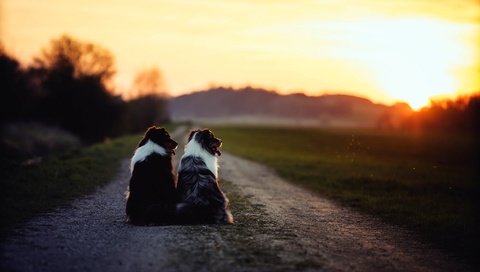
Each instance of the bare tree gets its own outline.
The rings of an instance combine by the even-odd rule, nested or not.
[[[127,106],[127,122],[130,132],[135,132],[144,131],[148,126],[162,124],[169,121],[168,101],[168,94],[166,90],[165,83],[162,74],[158,68],[151,68],[140,71],[135,78],[131,89],[127,96],[129,100]]]
[[[73,76],[75,78],[88,77],[97,78],[105,85],[112,77],[115,73],[114,63],[114,59],[112,55],[107,49],[89,42],[82,42],[63,34],[60,38],[52,40],[49,47],[43,50],[41,55],[35,59],[35,66],[43,68],[52,71],[62,71]]]
[[[143,70],[138,73],[135,78],[131,89],[128,95],[129,99],[139,98],[140,97],[154,95],[164,98],[168,97],[166,86],[163,76],[161,72],[158,68],[155,67]]]
[[[60,38],[52,40],[49,46],[43,50],[39,57],[35,59],[34,70],[39,70],[43,95],[38,112],[39,117],[47,123],[61,127],[79,136],[86,142],[94,142],[117,134],[118,122],[121,118],[123,102],[119,97],[114,97],[108,84],[115,72],[113,55],[106,49],[92,43],[79,41],[63,34]]]

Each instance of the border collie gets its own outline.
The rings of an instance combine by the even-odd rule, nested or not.
[[[175,190],[175,180],[173,172],[172,158],[175,154],[175,150],[178,144],[173,140],[165,129],[153,126],[148,129],[143,138],[139,143],[131,160],[130,168],[131,174],[127,195],[126,210],[127,217],[129,222],[135,225],[161,224],[170,224],[174,222],[176,197]]]
[[[225,195],[220,189],[218,182],[218,171],[217,156],[221,155],[219,149],[222,143],[220,139],[215,137],[209,129],[191,131],[185,148],[185,152],[180,163],[178,173],[177,192],[179,199],[177,206],[177,214],[179,223],[186,224],[233,224],[233,218],[228,209],[228,200]]]

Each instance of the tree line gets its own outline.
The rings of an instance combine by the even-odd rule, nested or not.
[[[151,125],[169,121],[167,97],[161,73],[158,69],[147,69],[138,73],[131,88],[124,99],[113,92],[112,79],[115,74],[114,56],[106,49],[93,43],[80,41],[64,34],[55,39],[34,58],[32,63],[24,68],[15,57],[10,55],[0,46],[0,124],[22,121],[32,121],[63,129],[77,136],[86,144],[127,133],[139,132]],[[400,126],[405,129],[456,131],[464,131],[468,130],[479,131],[480,101],[480,91],[470,96],[433,102],[430,106],[419,111],[401,115]],[[387,116],[380,121],[387,124],[392,117]]]
[[[403,118],[403,127],[407,129],[429,131],[441,131],[450,133],[455,132],[472,132],[478,134],[480,131],[480,92],[476,92],[466,96],[461,96],[454,99],[446,99],[434,101],[431,101],[431,105],[409,115]]]
[[[80,41],[69,36],[64,35],[51,41],[49,45],[26,67],[22,66],[16,58],[10,55],[0,45],[0,124],[15,122],[32,121],[63,129],[77,136],[85,143],[91,143],[126,133],[138,132],[153,124],[163,123],[169,120],[167,105],[167,98],[161,74],[157,69],[148,69],[139,73],[131,90],[132,95],[128,101],[113,93],[112,78],[115,73],[114,57],[107,49],[92,43]]]

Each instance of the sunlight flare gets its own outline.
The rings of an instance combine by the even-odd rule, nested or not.
[[[351,23],[340,23],[336,26],[338,30],[344,30],[342,36],[337,38],[349,46],[334,48],[334,54],[339,58],[346,58],[355,63],[361,63],[366,69],[378,88],[382,90],[393,100],[402,100],[408,102],[413,108],[417,109],[428,104],[430,98],[437,94],[453,95],[466,86],[458,79],[457,74],[460,69],[472,70],[476,65],[476,48],[462,39],[475,30],[473,25],[458,24],[430,19],[410,19],[373,20]]]

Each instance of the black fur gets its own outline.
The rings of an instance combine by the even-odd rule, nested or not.
[[[176,197],[175,196],[175,180],[173,172],[172,157],[177,144],[174,140],[171,139],[167,131],[164,128],[150,127],[144,137],[137,146],[142,147],[150,140],[164,148],[168,153],[164,155],[156,153],[152,153],[145,158],[145,160],[138,162],[133,166],[132,173],[129,185],[129,191],[126,206],[126,212],[129,222],[136,225],[159,224],[170,224],[174,222]]]
[[[215,174],[210,171],[201,157],[191,156],[183,156],[178,174],[177,192],[179,200],[177,206],[177,219],[179,223],[186,224],[224,224],[233,223],[233,219],[227,208],[228,204],[228,200],[220,188]],[[203,149],[207,151],[213,156],[221,154],[218,149],[222,143],[220,139],[214,137],[209,130],[197,131],[190,132],[189,141],[197,141]],[[192,139],[195,133],[195,139]]]

